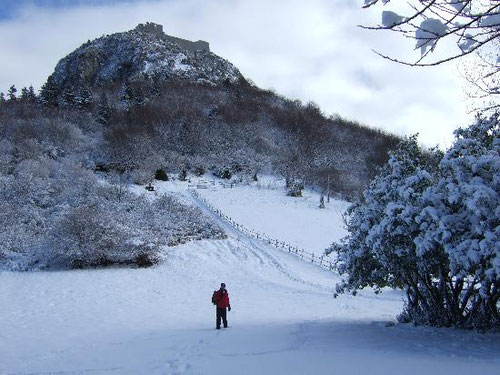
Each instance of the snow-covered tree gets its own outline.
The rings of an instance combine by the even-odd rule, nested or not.
[[[197,165],[194,170],[194,174],[199,177],[203,176],[206,172],[204,166],[202,165]]]
[[[85,86],[80,88],[78,94],[75,98],[75,104],[80,108],[89,108],[93,101],[93,96],[91,91],[87,86],[86,88]]]
[[[129,81],[125,81],[121,94],[121,99],[125,104],[125,110],[130,111],[134,97],[134,91]]]
[[[179,174],[179,180],[182,181],[186,181],[187,177],[187,173],[186,169],[182,169]]]
[[[448,315],[455,314],[454,318],[462,325],[486,328],[500,324],[500,318],[497,305],[500,298],[500,128],[499,115],[496,114],[489,118],[478,118],[475,124],[465,129],[459,129],[455,132],[456,140],[454,144],[442,159],[439,168],[439,179],[426,193],[426,206],[417,219],[423,230],[415,239],[419,253],[426,256],[440,248],[449,260],[449,277],[440,286],[440,290],[446,294]]]
[[[28,90],[26,87],[23,87],[21,90],[21,100],[26,101],[28,100],[29,91]]]
[[[167,174],[164,170],[163,168],[159,168],[161,169],[157,169],[155,173],[155,177],[153,177],[157,180],[164,181],[168,181],[169,179],[168,175]]]
[[[412,38],[416,41],[415,48],[421,50],[421,56],[417,61],[406,63],[415,66],[437,65],[463,56],[494,43],[500,36],[500,3],[495,0],[411,0],[406,9],[386,10],[382,12],[382,25],[367,28],[391,30]],[[449,39],[454,40],[457,47],[454,54],[445,56],[433,56],[429,55],[436,49],[438,44]],[[402,2],[394,0],[364,0],[364,8],[368,8],[378,4],[400,6]],[[399,15],[403,11],[407,15]]]
[[[345,274],[347,278],[337,288],[337,292],[353,291],[369,286],[378,289],[388,286],[395,287],[403,287],[414,282],[415,276],[413,271],[416,261],[416,249],[411,236],[415,236],[419,229],[414,219],[419,212],[423,190],[431,184],[432,176],[423,166],[423,155],[417,144],[416,135],[404,141],[396,151],[392,153],[388,162],[365,191],[361,202],[350,207],[345,220],[350,233],[343,241],[342,245],[335,245],[333,250],[338,252],[337,266],[341,274]]]
[[[110,119],[111,115],[111,109],[109,105],[107,96],[105,92],[102,92],[98,103],[96,121],[99,123],[103,125],[107,125]]]
[[[134,103],[135,105],[140,107],[144,106],[147,102],[147,98],[146,97],[144,91],[141,87],[139,87],[135,90],[134,95]]]
[[[161,96],[161,92],[158,83],[159,80],[152,80],[151,85],[151,90],[150,88],[151,96],[158,98]]]
[[[40,99],[42,103],[46,106],[51,107],[58,106],[58,89],[56,84],[52,75],[48,77],[46,83],[42,87],[40,91]]]
[[[28,101],[33,103],[36,102],[37,98],[37,96],[35,92],[34,88],[31,84],[28,89],[28,93],[27,97]]]
[[[16,95],[17,91],[17,87],[16,89],[15,85],[11,85],[8,91],[9,102],[10,101],[15,101],[17,99]]]
[[[75,103],[76,94],[75,96],[75,90],[73,86],[66,86],[63,91],[61,95],[61,99],[62,103],[63,104],[67,106],[73,106]]]
[[[500,297],[499,266],[500,248],[500,146],[498,114],[488,119],[479,119],[473,126],[456,131],[457,138],[452,148],[443,155],[438,151],[422,152],[418,147],[415,137],[409,138],[390,157],[388,162],[366,190],[362,200],[349,209],[345,220],[350,234],[339,244],[334,244],[330,250],[338,252],[337,268],[345,278],[337,287],[338,292],[354,292],[365,287],[372,287],[379,292],[383,287],[403,288],[407,293],[406,309],[399,319],[422,324],[467,327],[486,329],[500,326],[500,318],[497,304]]]

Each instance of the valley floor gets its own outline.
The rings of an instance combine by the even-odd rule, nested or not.
[[[0,272],[0,374],[423,374],[498,374],[500,370],[500,336],[496,334],[480,334],[473,332],[389,324],[402,309],[402,297],[399,292],[387,291],[378,297],[368,290],[357,296],[333,297],[334,286],[338,279],[333,273],[241,234],[202,207],[210,215],[222,225],[228,234],[228,240],[193,242],[166,250],[164,263],[149,269],[114,269],[24,273]],[[232,311],[228,313],[229,329],[215,331],[215,312],[209,297],[221,282],[225,282],[230,292]],[[193,199],[183,192],[185,199]]]

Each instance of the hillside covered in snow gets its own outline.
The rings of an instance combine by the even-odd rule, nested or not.
[[[249,180],[262,175],[278,176],[295,195],[305,186],[315,189],[325,196],[338,196],[350,200],[356,200],[399,141],[398,137],[334,116],[326,117],[314,103],[304,104],[255,87],[232,64],[210,52],[208,44],[202,41],[192,42],[167,35],[160,25],[146,23],[129,31],[104,36],[86,43],[60,60],[38,95],[30,88],[22,88],[18,96],[14,85],[9,90],[8,99],[0,95],[0,231],[0,268],[22,270],[134,263],[163,244],[174,244],[197,238],[216,238],[222,235],[199,215],[189,212],[170,197],[165,197],[165,211],[160,207],[150,206],[124,194],[124,185],[150,183],[159,174],[188,177],[214,176],[228,180]],[[321,239],[323,247],[338,237]],[[83,226],[88,216],[91,225]],[[173,228],[171,223],[179,223],[179,228]]]
[[[216,181],[156,182],[154,192],[147,192],[144,198],[152,202],[165,193],[172,194],[178,200],[197,207],[227,233],[227,239],[190,242],[180,246],[163,248],[164,263],[148,269],[77,270],[68,272],[0,273],[0,303],[3,307],[0,323],[0,373],[12,374],[50,373],[191,374],[390,374],[496,374],[500,368],[498,335],[446,329],[420,327],[393,323],[403,304],[401,292],[388,290],[377,296],[369,289],[354,297],[347,294],[333,299],[334,285],[340,280],[332,272],[247,235],[220,217],[190,193],[195,184],[209,187],[197,190],[222,211],[229,211],[244,222],[246,207],[255,204],[254,214],[270,209],[278,216],[286,215],[291,222],[304,216],[318,217],[317,225],[327,227],[331,219],[339,220],[338,200],[326,205],[325,216],[316,216],[320,209],[308,204],[308,200],[317,200],[320,196],[312,192],[295,205],[302,206],[294,212],[288,207],[293,198],[285,198],[279,203],[274,201],[275,190],[256,186],[225,187]],[[215,312],[209,296],[224,281],[229,288],[232,310],[228,313],[229,329],[215,331]],[[297,228],[277,222],[268,229],[279,230],[283,240],[290,242],[297,236]],[[314,242],[316,234],[304,228],[301,233],[304,240]],[[230,191],[231,197],[225,201],[217,197]],[[252,191],[262,193],[257,202]],[[145,194],[137,187],[132,189],[137,194]],[[271,207],[266,207],[265,200],[270,199]]]

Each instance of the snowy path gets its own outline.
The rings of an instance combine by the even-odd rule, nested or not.
[[[302,267],[298,268],[294,258],[295,271],[300,274],[293,274],[290,270],[289,261],[293,256],[289,255],[266,244],[266,242],[249,236],[240,231],[215,213],[201,200],[192,194],[188,194],[190,198],[195,205],[202,210],[203,213],[209,217],[223,229],[229,238],[237,241],[239,251],[247,252],[260,259],[262,263],[268,262],[267,264],[295,282],[306,284],[321,289],[326,290],[332,294],[334,291],[334,285],[332,281],[332,274],[329,272],[324,273],[325,277],[322,284],[318,284],[308,279],[312,276],[317,279],[316,271],[311,273],[311,267],[316,267],[303,260]],[[276,254],[280,254],[278,259]]]
[[[333,274],[240,233],[198,203],[199,206],[225,229],[230,238],[220,241],[200,241],[169,249],[162,265],[148,269],[118,269],[23,273],[0,272],[0,374],[311,374],[498,374],[500,370],[500,336],[402,325],[387,328],[383,322],[393,319],[402,308],[401,295],[393,291],[377,296],[367,292],[355,297],[345,295],[333,300],[332,293],[336,278]],[[230,329],[215,331],[214,309],[210,302],[211,293],[222,281],[227,282],[233,309],[228,315]]]

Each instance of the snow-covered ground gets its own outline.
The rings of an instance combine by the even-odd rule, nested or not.
[[[325,209],[319,209],[320,194],[306,188],[303,192],[303,197],[297,198],[286,196],[284,187],[285,181],[269,176],[261,176],[258,181],[249,183],[233,183],[223,180],[191,177],[189,183],[176,181],[166,182],[155,182],[157,193],[169,192],[181,195],[189,185],[193,188],[202,186],[204,189],[197,189],[198,193],[204,198],[238,223],[251,230],[265,234],[274,239],[286,242],[319,256],[323,255],[325,249],[348,233],[344,227],[342,215],[351,203],[333,198],[328,203],[325,196]],[[143,187],[135,186],[135,191],[142,194],[144,191]]]
[[[500,370],[500,335],[399,325],[387,326],[402,308],[401,293],[388,291],[379,296],[367,291],[355,296],[332,297],[334,286],[338,278],[332,273],[242,234],[201,206],[205,212],[219,222],[230,237],[226,240],[194,242],[166,250],[164,263],[149,269],[118,269],[22,273],[0,272],[0,374],[288,374],[498,374]],[[232,309],[228,314],[230,328],[216,332],[214,308],[210,302],[211,292],[225,281],[230,293]],[[168,182],[157,186],[158,190],[175,192],[194,204],[202,205],[186,191],[187,183]],[[287,211],[282,217],[294,220],[293,212],[303,216],[305,208],[294,211],[285,204],[274,204],[273,211]],[[251,209],[250,199],[272,192],[252,193],[251,188],[240,188],[247,201],[245,209]],[[292,226],[280,226],[284,239],[292,241],[296,228]],[[203,189],[214,204],[221,192]],[[238,201],[237,190],[231,190],[232,198]],[[304,231],[302,237],[313,236],[312,231]],[[241,212],[241,221],[250,215]],[[223,208],[236,207],[227,203]]]
[[[303,197],[297,198],[286,196],[284,186],[284,181],[270,181],[268,177],[261,177],[260,180],[249,185],[236,185],[232,187],[226,183],[226,188],[199,190],[200,194],[230,217],[247,228],[266,234],[271,237],[291,244],[319,256],[323,254],[327,247],[347,234],[342,221],[342,214],[350,204],[341,200],[332,199],[328,203],[325,196],[325,209],[319,209],[320,194],[306,189],[303,193]]]

